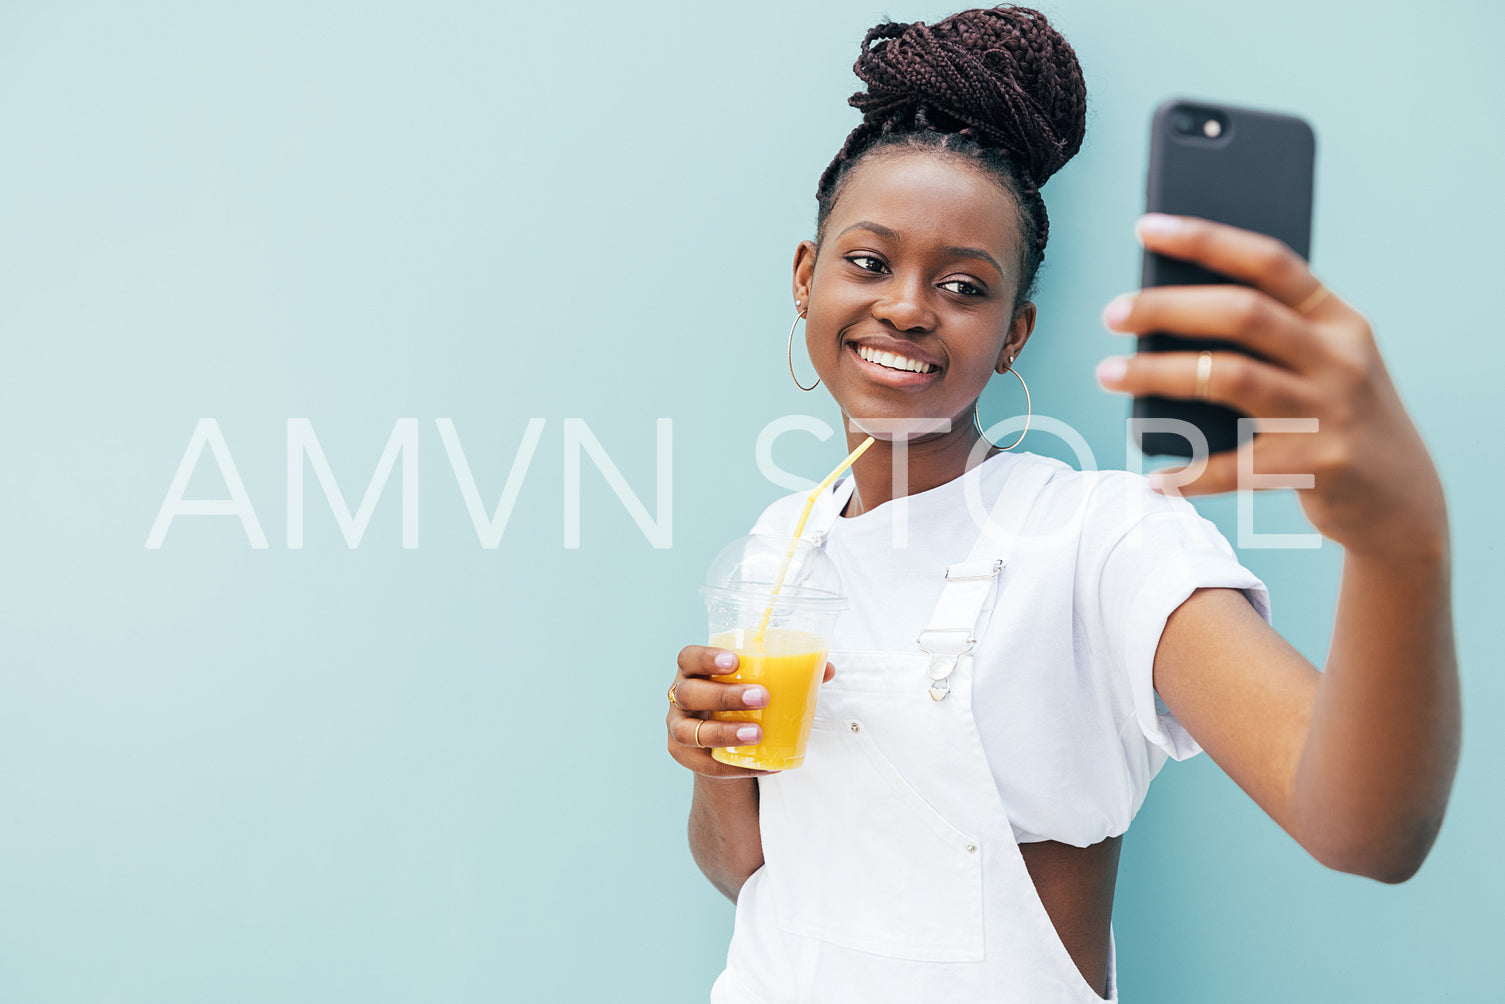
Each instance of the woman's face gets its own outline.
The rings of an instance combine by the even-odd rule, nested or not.
[[[845,414],[861,426],[863,419],[881,419],[876,434],[898,420],[948,419],[955,434],[971,428],[970,410],[993,372],[1004,372],[1033,328],[1034,304],[1026,304],[1016,317],[1013,307],[1020,276],[1018,213],[1012,198],[997,182],[955,155],[909,150],[883,153],[860,164],[849,177],[827,221],[822,247],[802,242],[795,259],[795,297],[808,307],[806,335],[809,354],[822,380]]]

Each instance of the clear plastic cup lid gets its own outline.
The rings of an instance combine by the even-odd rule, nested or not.
[[[700,592],[708,599],[766,601],[770,599],[781,568],[789,551],[790,537],[770,534],[752,534],[735,540],[721,551],[712,562]],[[778,595],[779,605],[794,604],[840,609],[846,606],[840,575],[834,563],[824,551],[806,539],[800,539],[790,559]]]

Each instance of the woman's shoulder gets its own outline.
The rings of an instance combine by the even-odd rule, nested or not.
[[[774,532],[785,529],[792,530],[807,494],[791,493],[780,497],[768,504],[756,520],[752,528],[752,533]]]
[[[1133,472],[1110,469],[1079,470],[1061,461],[1032,453],[1000,454],[942,488],[911,498],[930,516],[941,516],[954,507],[971,510],[975,523],[988,513],[1009,482],[1019,477],[1037,481],[1029,524],[1059,530],[1068,522],[1076,532],[1095,539],[1116,538],[1151,516],[1202,527],[1209,526],[1186,500],[1153,492],[1146,477]],[[770,502],[755,521],[751,532],[791,535],[809,498],[808,492],[792,492]],[[849,475],[837,481],[815,501],[805,531],[807,537],[823,533],[837,517],[850,493]]]
[[[750,532],[786,535],[792,534],[809,498],[809,491],[791,493],[777,498],[766,507],[755,522]],[[824,532],[843,507],[850,492],[849,479],[844,477],[836,482],[818,497],[812,508],[806,527],[805,535],[810,536]]]
[[[1038,466],[1050,474],[1039,489],[1029,522],[1036,527],[1061,528],[1069,523],[1083,541],[1094,540],[1108,545],[1148,523],[1178,527],[1181,535],[1201,540],[1210,536],[1223,540],[1215,529],[1186,499],[1153,491],[1145,475],[1125,470],[1109,469],[1079,470],[1059,461],[1030,454],[1020,458],[1032,466]]]
[[[1093,518],[1110,522],[1125,521],[1133,522],[1153,513],[1173,512],[1195,514],[1195,510],[1185,499],[1153,491],[1147,476],[1126,470],[1104,469],[1079,470],[1052,458],[1028,455],[1030,462],[1048,469],[1051,475],[1042,490],[1060,498],[1078,499]]]

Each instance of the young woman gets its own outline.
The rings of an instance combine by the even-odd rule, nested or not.
[[[1344,568],[1329,660],[1320,673],[1267,625],[1264,588],[1186,502],[1156,493],[1164,485],[1118,472],[1084,472],[983,441],[975,406],[986,381],[1013,368],[1037,321],[1031,296],[1049,228],[1038,188],[1079,149],[1086,96],[1074,52],[1037,11],[1004,8],[963,12],[931,26],[884,24],[867,33],[856,69],[868,89],[851,100],[865,116],[819,181],[817,235],[796,248],[792,291],[816,373],[843,413],[852,447],[872,432],[880,439],[818,503],[809,529],[839,566],[852,604],[838,627],[805,766],[764,776],[713,761],[709,749],[756,742],[756,727],[708,720],[710,711],[763,706],[765,689],[710,680],[736,667],[735,654],[695,645],[681,650],[667,720],[670,755],[695,773],[690,846],[706,877],[737,903],[735,934],[713,1001],[1089,1001],[1116,997],[1110,920],[1120,839],[1162,762],[1203,750],[1323,865],[1396,883],[1417,870],[1439,829],[1456,763],[1460,713],[1449,605],[1448,529],[1439,478],[1385,371],[1367,323],[1278,241],[1202,220],[1146,216],[1137,227],[1143,244],[1250,284],[1147,290],[1109,303],[1103,318],[1112,331],[1214,336],[1260,353],[1168,353],[1105,360],[1096,371],[1105,388],[1127,394],[1214,399],[1261,418],[1318,418],[1316,434],[1259,436],[1252,445],[1254,471],[1315,475],[1299,498],[1315,529],[1344,547]],[[1184,494],[1235,489],[1240,457],[1218,454]],[[759,528],[789,534],[801,500],[791,496],[766,511]]]

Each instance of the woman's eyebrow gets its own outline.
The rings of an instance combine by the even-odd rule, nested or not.
[[[950,257],[963,257],[983,260],[992,265],[1001,278],[1004,274],[1004,270],[997,260],[985,250],[978,248],[955,246],[949,246],[942,249],[943,253]],[[902,242],[899,233],[891,228],[872,221],[860,220],[843,229],[837,236],[840,237],[857,230],[866,230],[886,240]]]
[[[1001,266],[995,258],[985,250],[977,248],[951,246],[942,249],[945,254],[952,257],[965,257],[983,260],[993,266],[1001,278],[1004,272]]]
[[[900,235],[895,230],[872,221],[860,220],[845,228],[836,236],[840,237],[856,230],[865,230],[885,239],[897,242],[901,240]]]

